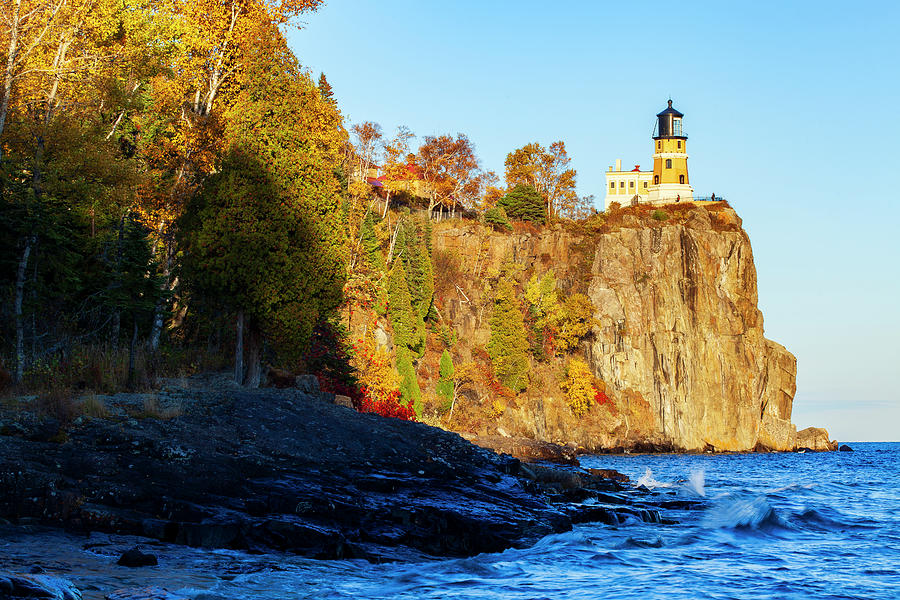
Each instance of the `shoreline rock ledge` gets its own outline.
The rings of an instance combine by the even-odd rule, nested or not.
[[[287,551],[315,558],[363,558],[373,561],[420,559],[427,556],[467,556],[529,545],[548,534],[571,530],[573,523],[590,521],[621,522],[633,515],[659,523],[659,511],[637,492],[608,477],[583,471],[577,476],[550,468],[521,472],[519,460],[475,446],[456,434],[422,424],[362,414],[328,402],[323,394],[306,394],[296,390],[261,390],[165,388],[159,395],[166,402],[179,402],[183,414],[172,419],[136,418],[122,413],[122,404],[140,405],[140,394],[122,394],[105,398],[111,417],[80,418],[48,439],[48,422],[26,412],[0,408],[0,515],[14,525],[51,525],[73,530],[130,534],[197,547]],[[618,506],[602,510],[582,504],[585,497],[619,494]]]

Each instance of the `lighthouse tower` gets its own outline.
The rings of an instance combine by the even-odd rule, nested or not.
[[[684,115],[672,107],[672,100],[669,99],[667,108],[657,114],[657,121],[655,129],[653,158],[654,162],[652,180],[648,190],[648,200],[652,203],[667,203],[692,200],[693,189],[689,184],[686,147],[687,136],[683,132],[682,120]]]

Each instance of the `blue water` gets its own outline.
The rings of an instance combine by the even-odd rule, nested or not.
[[[277,555],[252,556],[230,551],[213,552],[169,546],[154,548],[161,561],[160,567],[127,572],[110,566],[118,549],[132,540],[111,538],[108,550],[82,550],[84,539],[6,539],[0,547],[14,564],[23,565],[40,557],[53,571],[74,581],[85,591],[85,599],[100,598],[112,588],[156,584],[187,598],[294,599],[346,598],[435,599],[439,598],[518,599],[658,598],[677,599],[900,598],[900,494],[898,474],[899,443],[856,443],[852,453],[583,456],[582,466],[616,469],[652,489],[655,499],[689,499],[701,502],[690,510],[663,509],[663,516],[679,524],[651,524],[636,520],[615,527],[599,524],[580,525],[572,532],[547,537],[531,548],[469,558],[398,564],[372,565],[362,561],[315,561]]]

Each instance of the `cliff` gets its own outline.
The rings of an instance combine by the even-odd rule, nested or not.
[[[782,346],[764,337],[763,317],[757,306],[757,278],[749,239],[736,213],[725,204],[712,204],[704,207],[684,205],[653,211],[647,207],[634,207],[603,215],[591,226],[496,232],[476,224],[448,224],[435,229],[436,306],[459,336],[454,358],[463,361],[477,355],[489,339],[491,279],[510,262],[518,266],[514,276],[523,284],[532,276],[553,269],[563,294],[586,293],[593,305],[595,324],[575,353],[583,356],[612,401],[576,418],[559,387],[565,357],[554,357],[541,364],[533,359],[530,388],[522,394],[489,403],[483,418],[445,422],[451,429],[483,436],[500,435],[576,445],[591,452],[617,448],[736,451],[759,449],[792,450],[797,446],[797,429],[790,421],[796,379],[796,358]],[[492,393],[484,387],[467,394],[470,410]],[[428,356],[420,370],[428,378]]]

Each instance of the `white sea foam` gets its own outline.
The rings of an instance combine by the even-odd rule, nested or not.
[[[653,478],[652,470],[648,467],[643,475],[637,480],[636,485],[639,486],[643,486],[649,489],[652,489],[660,487],[664,488],[673,487],[671,483],[659,482]]]
[[[699,496],[705,496],[705,472],[703,469],[699,469],[691,472],[691,473],[685,485],[685,487],[694,493]]]

